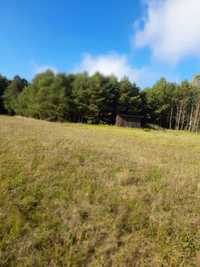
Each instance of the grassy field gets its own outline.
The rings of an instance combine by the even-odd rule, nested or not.
[[[0,266],[51,266],[74,266],[111,267],[144,266],[148,267],[167,266],[200,266],[200,136],[183,132],[161,131],[151,131],[135,129],[128,129],[105,126],[91,126],[85,125],[52,123],[17,117],[0,116]]]

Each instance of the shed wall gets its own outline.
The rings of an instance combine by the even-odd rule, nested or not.
[[[116,118],[116,126],[124,127],[135,128],[141,128],[141,121],[140,119],[130,118],[127,119],[119,115]]]

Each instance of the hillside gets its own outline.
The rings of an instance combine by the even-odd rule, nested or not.
[[[53,123],[18,117],[12,117],[0,116],[0,266],[103,266],[107,267],[114,266],[124,267],[129,266],[200,266],[200,141],[199,135],[178,131],[151,131],[135,129],[128,129],[105,126],[93,126],[77,124],[59,123]]]

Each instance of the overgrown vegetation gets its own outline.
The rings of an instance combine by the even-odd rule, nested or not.
[[[134,266],[154,267],[159,266],[200,266],[200,214],[200,186],[199,182],[200,172],[199,166],[200,158],[200,141],[197,135],[190,133],[174,131],[159,131],[127,129],[107,126],[94,126],[75,124],[67,124],[53,123],[19,117],[12,117],[0,116],[0,266],[108,266],[117,266],[121,267]]]
[[[69,75],[63,74],[55,74],[51,71],[47,71],[35,76],[31,83],[17,76],[11,81],[0,75],[0,113],[15,115],[13,114],[51,121],[58,121],[81,122],[92,124],[115,124],[116,114],[138,115],[143,118],[142,125],[153,124],[166,128],[180,130],[186,130],[195,132],[199,130],[200,124],[200,79],[199,75],[195,76],[193,82],[184,81],[180,84],[170,83],[163,78],[158,81],[153,87],[142,90],[135,84],[125,78],[120,81],[114,76],[105,77],[99,73],[90,76],[86,73]]]

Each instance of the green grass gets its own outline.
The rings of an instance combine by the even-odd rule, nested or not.
[[[72,266],[111,267],[144,266],[148,267],[167,266],[200,266],[200,136],[183,132],[169,131],[157,131],[119,128],[115,127],[52,123],[17,117],[0,116],[0,266]]]

